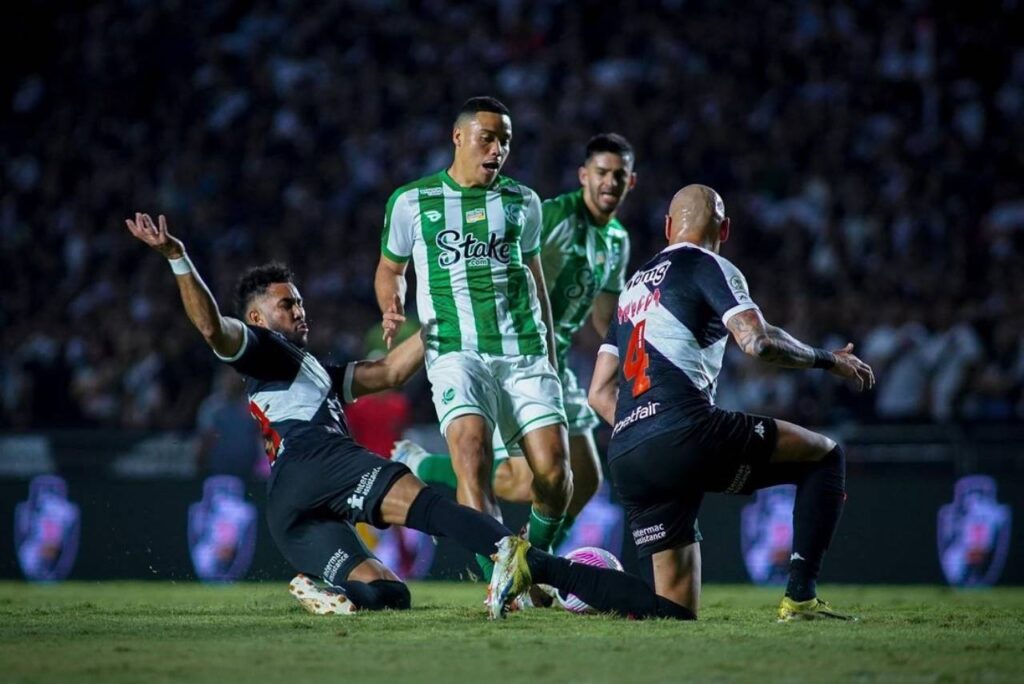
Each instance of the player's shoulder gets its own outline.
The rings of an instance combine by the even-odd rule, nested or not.
[[[685,243],[671,246],[662,253],[669,253],[672,262],[682,262],[687,264],[687,269],[699,280],[707,282],[716,282],[720,279],[745,287],[745,278],[740,269],[727,258],[713,251],[692,244]]]
[[[583,203],[582,188],[576,190],[564,193],[544,200],[543,205],[545,212],[549,211],[562,213],[568,216],[577,212]]]
[[[522,196],[523,202],[534,201],[540,203],[539,195],[526,184],[508,176],[500,175],[499,176],[492,187],[499,192]]]
[[[412,201],[418,200],[420,196],[440,196],[444,193],[442,186],[443,182],[439,173],[433,173],[400,186],[391,193],[387,205],[392,206],[397,202],[401,200]]]

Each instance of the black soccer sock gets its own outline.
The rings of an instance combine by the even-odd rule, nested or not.
[[[359,610],[366,610],[370,611],[386,609],[393,609],[400,610],[409,609],[411,605],[410,593],[404,583],[390,580],[378,580],[368,583],[351,580],[346,580],[332,585],[342,590],[345,594]]]
[[[697,619],[691,610],[659,596],[639,577],[619,571],[570,562],[566,559],[551,555],[531,547],[527,553],[527,560],[534,582],[552,585],[565,594],[573,593],[598,612],[612,612],[622,616],[637,618],[663,617],[687,620]]]
[[[798,482],[793,515],[793,546],[786,595],[796,601],[804,601],[816,597],[816,583],[824,554],[828,548],[840,518],[845,500],[845,454],[838,444]]]
[[[429,486],[424,488],[412,503],[406,516],[405,526],[436,536],[449,537],[469,550],[481,555],[489,556],[495,552],[497,541],[513,533],[493,517],[446,499]]]

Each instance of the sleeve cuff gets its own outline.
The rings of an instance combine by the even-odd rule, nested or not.
[[[243,326],[243,338],[241,346],[235,354],[229,357],[223,356],[215,350],[213,350],[214,355],[220,360],[226,363],[232,363],[238,361],[244,354],[247,348],[249,340],[250,332],[248,326]]]
[[[349,362],[346,366],[343,379],[342,388],[343,401],[347,404],[351,404],[356,402],[357,398],[353,396],[352,390],[352,386],[354,378],[354,373],[357,362]]]
[[[394,262],[402,264],[408,262],[410,255],[401,256],[394,253],[389,250],[386,246],[382,246],[382,252],[385,257]]]
[[[748,310],[759,310],[759,308],[754,302],[747,302],[733,307],[725,312],[722,316],[722,321],[723,325],[727,325],[729,319],[738,314]]]
[[[608,344],[602,344],[599,349],[599,353],[606,353],[619,357],[619,352],[618,348],[614,345]]]
[[[541,252],[540,247],[529,251],[522,251],[522,257],[524,261],[531,259],[536,256]]]

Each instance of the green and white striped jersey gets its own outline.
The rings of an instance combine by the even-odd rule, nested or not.
[[[406,185],[393,192],[387,204],[382,239],[382,254],[400,264],[412,257],[417,279],[417,308],[425,333],[428,363],[438,355],[454,351],[469,350],[498,355],[545,355],[545,331],[535,281],[525,262],[540,252],[541,204],[536,192],[510,178],[499,176],[489,188],[462,188],[444,170]]]
[[[583,189],[543,201],[542,261],[545,280],[549,295],[555,332],[559,368],[563,368],[572,337],[586,322],[598,292],[617,294],[623,289],[629,256],[629,237],[624,227],[615,218],[603,227],[593,223],[583,198]]]

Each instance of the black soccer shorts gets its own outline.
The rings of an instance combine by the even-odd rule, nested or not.
[[[297,571],[332,582],[345,580],[353,568],[366,559],[375,558],[359,537],[354,524],[362,521],[380,528],[388,527],[380,518],[380,505],[391,486],[401,477],[410,472],[404,464],[390,461],[372,453],[349,438],[340,435],[328,441],[317,439],[314,445],[305,444],[298,439],[290,440],[286,449],[274,464],[268,484],[267,520],[271,535],[284,557]]]
[[[768,463],[777,443],[778,429],[773,418],[714,409],[708,416],[693,424],[656,434],[638,446],[617,456],[609,462],[610,474],[617,493],[625,508],[638,556],[645,557],[664,550],[684,546],[702,540],[696,518],[705,492],[721,492],[733,494],[750,494],[768,468]]]

